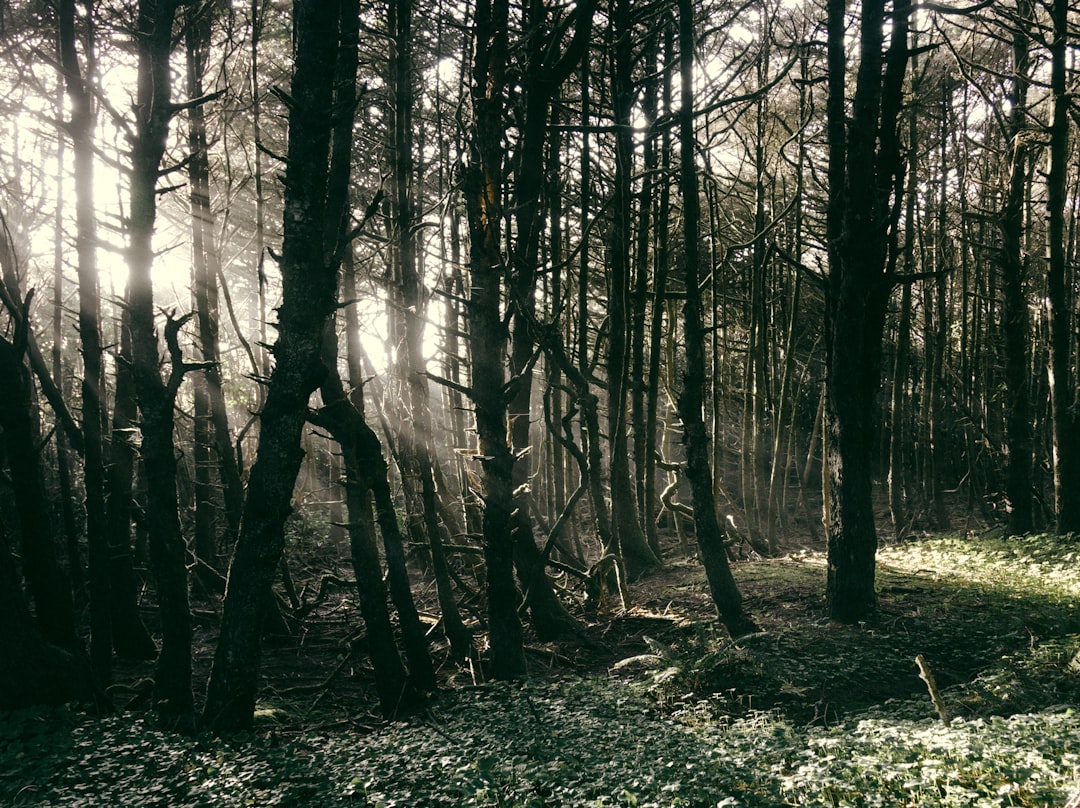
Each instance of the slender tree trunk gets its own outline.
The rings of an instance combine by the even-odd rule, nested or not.
[[[758,628],[743,609],[741,595],[732,575],[724,545],[724,531],[718,518],[714,496],[708,437],[704,419],[705,362],[703,313],[699,282],[700,201],[695,156],[693,122],[693,62],[694,20],[692,0],[679,0],[679,23],[681,98],[679,115],[680,137],[680,188],[683,201],[684,247],[686,282],[686,300],[683,311],[683,325],[686,355],[682,390],[678,398],[679,415],[683,423],[683,441],[686,448],[687,476],[692,489],[696,538],[712,596],[724,625],[734,638],[752,632]]]
[[[213,451],[223,496],[227,533],[226,546],[231,546],[238,531],[243,502],[243,486],[232,442],[222,377],[219,341],[219,301],[218,278],[221,274],[220,253],[215,243],[216,217],[211,198],[207,126],[204,104],[197,104],[189,110],[189,177],[191,185],[193,264],[195,271],[193,289],[197,315],[199,341],[205,368],[196,381],[204,388],[208,407],[206,413]],[[187,46],[188,94],[191,99],[204,98],[203,80],[209,56],[213,20],[222,10],[216,1],[195,9],[185,31]],[[214,566],[215,558],[206,558]]]
[[[514,457],[509,448],[506,414],[507,408],[505,362],[508,337],[501,315],[502,281],[505,270],[499,243],[502,218],[503,152],[501,145],[508,46],[508,0],[479,0],[476,7],[472,97],[474,123],[470,136],[463,188],[469,218],[471,290],[468,307],[472,369],[472,393],[483,475],[483,540],[487,577],[488,614],[492,663],[491,674],[498,679],[521,678],[525,673],[522,628],[517,612],[519,596],[513,575],[513,536],[512,529]]]
[[[536,298],[543,216],[544,161],[537,156],[545,154],[552,97],[580,59],[590,34],[595,1],[584,2],[577,8],[579,16],[571,43],[563,53],[547,31],[547,12],[543,0],[530,0],[523,26],[528,33],[525,48],[527,62],[523,90],[524,121],[517,151],[514,191],[515,238],[511,243],[510,258],[512,267],[511,294],[510,373],[515,388],[507,406],[512,449],[516,458],[513,473],[515,504],[513,521],[515,564],[535,630],[545,640],[579,632],[580,627],[558,599],[545,572],[545,566],[535,542],[530,514],[531,444],[532,376],[535,348],[532,324],[536,316]]]
[[[433,469],[438,460],[435,452],[426,365],[423,355],[424,320],[427,304],[424,285],[418,270],[416,235],[416,201],[414,197],[412,45],[413,0],[390,0],[390,21],[393,46],[391,53],[391,74],[395,100],[391,130],[393,154],[391,209],[393,213],[404,332],[404,368],[411,423],[402,430],[404,446],[399,446],[399,451],[406,451],[419,477],[422,518],[430,550],[445,633],[457,658],[464,659],[471,652],[472,638],[462,619],[452,588],[438,516],[436,487]],[[425,687],[434,686],[433,678]]]
[[[633,30],[629,0],[616,0],[612,9],[611,36],[614,49],[612,91],[616,127],[614,193],[608,267],[608,322],[609,326],[608,381],[608,427],[610,446],[610,481],[614,549],[621,557],[631,580],[661,565],[648,543],[639,521],[631,472],[627,428],[629,300],[630,293],[631,185],[633,166],[633,140],[631,118],[634,96],[632,77]]]
[[[65,197],[63,183],[66,155],[66,138],[60,137],[57,144],[56,206],[54,228],[51,368],[52,376],[66,401],[72,400],[72,386],[69,375],[65,373],[63,348],[65,312],[64,245],[64,219]],[[75,510],[75,494],[72,477],[73,454],[70,441],[62,428],[56,431],[57,472],[60,500],[59,504],[67,564],[73,592],[77,599],[86,593],[86,573],[81,554],[79,542],[80,537]],[[65,91],[62,83],[58,84],[57,115],[61,118]],[[82,444],[85,453],[85,439]]]
[[[75,0],[62,0],[58,7],[59,52],[72,113],[67,126],[73,146],[76,217],[76,249],[79,292],[79,334],[83,363],[81,394],[84,449],[84,481],[89,569],[91,652],[92,665],[99,681],[106,685],[111,681],[112,657],[115,638],[118,652],[125,647],[122,638],[128,635],[139,640],[131,645],[151,655],[157,652],[135,610],[135,601],[127,602],[110,585],[110,535],[106,519],[104,442],[108,433],[100,319],[100,302],[96,256],[97,225],[94,207],[93,106],[78,58]],[[92,14],[87,14],[84,60],[89,68],[93,60]],[[132,631],[122,632],[117,619],[121,613],[130,615]],[[129,608],[113,608],[113,603]]]
[[[291,496],[303,458],[301,439],[309,397],[325,378],[321,349],[326,321],[335,307],[337,262],[331,259],[337,244],[326,245],[328,168],[334,109],[334,85],[337,48],[326,45],[339,39],[340,1],[293,4],[295,61],[289,104],[288,158],[285,187],[284,239],[280,264],[284,294],[279,312],[278,339],[272,351],[276,362],[268,387],[255,463],[251,469],[240,532],[229,574],[221,631],[208,689],[204,718],[209,726],[219,731],[250,728],[254,713],[261,648],[261,626],[264,604],[282,553],[284,523],[291,509]]]
[[[153,235],[156,219],[157,183],[173,110],[170,98],[170,64],[177,0],[141,0],[138,13],[138,45],[139,63],[135,134],[132,146],[131,196],[128,241],[129,282],[126,301],[130,319],[133,376],[140,410],[141,451],[147,482],[147,515],[151,563],[155,575],[162,628],[162,646],[156,669],[154,697],[157,711],[169,724],[185,730],[194,728],[194,705],[191,680],[192,629],[188,596],[186,550],[179,523],[173,414],[173,406],[185,370],[177,346],[170,345],[171,369],[168,381],[163,381],[159,367],[159,343],[154,320],[154,302],[151,272],[154,262]],[[170,320],[166,334],[175,326],[184,322]]]
[[[1021,535],[1034,531],[1033,494],[1033,439],[1030,383],[1030,316],[1025,284],[1028,268],[1023,249],[1024,213],[1028,190],[1028,147],[1026,139],[1027,95],[1030,82],[1030,28],[1033,11],[1031,0],[1018,0],[1016,17],[1013,23],[1013,73],[1007,134],[1011,155],[1006,193],[999,220],[1002,238],[1001,265],[1003,277],[1002,326],[1004,333],[1004,369],[1007,401],[1005,426],[1007,446],[1006,491],[1007,529],[1009,535]]]
[[[638,227],[636,238],[636,262],[631,331],[631,413],[636,501],[639,521],[644,525],[647,543],[658,559],[661,553],[655,522],[655,481],[650,485],[648,478],[654,468],[649,459],[656,452],[655,432],[648,429],[647,401],[648,391],[646,345],[647,315],[650,301],[649,283],[654,265],[649,243],[653,240],[653,175],[657,170],[658,160],[655,135],[651,134],[645,137],[643,148],[643,174],[639,196]],[[659,77],[649,79],[645,86],[641,108],[648,127],[657,118]],[[659,32],[653,32],[646,41],[644,58],[648,75],[657,73]],[[660,317],[659,309],[653,308],[654,319]]]
[[[1076,317],[1070,303],[1064,222],[1068,162],[1070,97],[1066,85],[1067,28],[1069,5],[1068,0],[1053,0],[1050,10],[1052,20],[1051,55],[1051,93],[1053,101],[1047,180],[1047,294],[1050,334],[1050,384],[1053,432],[1053,465],[1057,530],[1061,534],[1080,532],[1080,464],[1080,415],[1076,410],[1076,392],[1072,364],[1072,335],[1076,326]]]
[[[337,371],[336,336],[330,319],[324,341],[324,360],[328,374],[321,387],[322,409],[308,417],[312,422],[326,429],[339,443],[344,461],[346,498],[349,518],[348,529],[352,562],[357,583],[360,608],[367,633],[367,643],[382,711],[388,718],[396,715],[400,708],[412,699],[408,678],[394,639],[375,536],[370,482],[372,458],[366,457],[362,447],[373,443],[381,461],[378,440],[346,394]]]

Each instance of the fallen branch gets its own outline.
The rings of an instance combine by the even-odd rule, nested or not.
[[[948,711],[938,689],[929,667],[922,654],[915,656],[915,662],[919,669],[920,673],[920,677],[926,684],[932,701],[942,722],[947,725],[949,721]]]

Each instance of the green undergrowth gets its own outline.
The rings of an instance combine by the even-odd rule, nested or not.
[[[1014,539],[946,537],[884,548],[878,555],[879,614],[875,621],[857,626],[842,626],[826,619],[823,600],[824,558],[811,552],[743,566],[738,571],[748,608],[764,630],[734,642],[715,624],[698,622],[646,637],[649,651],[620,661],[615,668],[638,680],[648,695],[669,709],[707,695],[716,710],[734,715],[756,710],[774,710],[796,723],[826,724],[884,705],[914,717],[934,714],[913,658],[920,653],[926,659],[953,715],[972,718],[1028,712],[1080,703],[1080,669],[1068,665],[1080,646],[1080,542],[1044,536]]]
[[[444,692],[423,715],[367,732],[319,731],[282,722],[278,705],[264,704],[261,730],[240,737],[186,739],[161,733],[138,715],[95,720],[69,707],[0,716],[0,805],[263,806],[897,806],[1062,806],[1080,775],[1080,714],[1077,710],[1080,632],[1074,604],[1080,588],[1074,544],[1036,536],[1018,541],[946,538],[887,548],[880,554],[881,615],[873,624],[851,628],[833,626],[819,617],[821,559],[813,554],[744,566],[737,571],[764,632],[736,643],[697,623],[653,637],[639,658],[615,663],[612,676],[522,685],[495,685]],[[916,652],[930,660],[952,718],[947,725],[937,718],[911,660]]]

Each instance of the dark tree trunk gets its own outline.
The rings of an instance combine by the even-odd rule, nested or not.
[[[273,348],[275,364],[268,387],[255,463],[251,469],[241,528],[229,574],[221,631],[208,688],[204,719],[217,732],[249,728],[253,719],[261,651],[261,626],[263,608],[282,554],[284,522],[290,512],[292,492],[303,458],[301,439],[309,397],[326,377],[321,352],[325,323],[335,308],[337,263],[332,256],[337,244],[326,245],[328,165],[334,110],[334,85],[337,48],[326,46],[339,40],[340,2],[293,3],[295,62],[289,105],[288,157],[285,186],[284,238],[280,264],[284,296],[279,311],[278,338]]]
[[[845,32],[846,4],[841,0],[828,1],[828,75],[827,134],[829,153],[827,231],[830,269],[826,283],[827,396],[824,488],[828,554],[827,598],[830,617],[850,624],[870,618],[876,609],[875,570],[877,536],[872,503],[873,456],[878,428],[877,395],[880,385],[881,352],[887,302],[894,280],[887,272],[887,255],[894,208],[902,194],[902,164],[898,148],[897,125],[908,56],[908,0],[895,0],[890,18],[892,39],[887,61],[883,57],[885,0],[867,0],[860,11],[860,59],[849,124],[847,120]]]
[[[484,556],[487,570],[487,590],[492,676],[498,679],[518,679],[526,674],[521,621],[518,616],[519,595],[513,576],[513,533],[512,529],[514,457],[509,448],[507,428],[506,357],[508,337],[501,313],[503,275],[506,271],[499,246],[502,217],[504,102],[508,48],[508,0],[480,0],[476,5],[472,96],[473,118],[463,190],[469,218],[471,290],[468,306],[472,368],[472,395],[481,459],[484,507],[482,527]]]
[[[516,181],[514,185],[514,210],[515,238],[510,249],[512,274],[510,283],[511,331],[510,374],[515,389],[507,407],[512,448],[516,459],[513,472],[513,489],[516,493],[513,523],[516,567],[534,628],[541,639],[549,640],[579,632],[580,626],[558,599],[545,572],[545,563],[535,543],[530,515],[531,445],[532,371],[535,349],[532,324],[536,315],[536,298],[543,217],[544,161],[537,157],[546,153],[552,98],[581,58],[590,35],[595,1],[577,6],[578,19],[570,45],[561,53],[555,36],[548,34],[548,11],[543,0],[530,0],[525,15],[527,69],[523,77],[523,124],[516,157]]]
[[[213,568],[218,566],[218,535],[212,469],[216,465],[223,499],[226,531],[224,546],[230,546],[238,533],[243,501],[243,487],[232,444],[222,378],[219,333],[218,276],[220,272],[220,256],[215,241],[216,217],[211,201],[207,125],[204,104],[197,104],[188,111],[188,169],[192,223],[193,294],[202,360],[207,364],[203,372],[195,377],[196,396],[195,403],[196,530],[195,543],[198,556]],[[203,80],[209,56],[213,20],[221,10],[220,4],[213,2],[191,8],[186,24],[185,32],[188,97],[194,99],[203,98]]]
[[[112,592],[109,530],[107,526],[105,456],[108,417],[103,366],[98,272],[96,260],[97,222],[94,208],[93,105],[78,58],[75,0],[62,0],[58,6],[59,54],[71,108],[68,130],[73,146],[76,217],[76,245],[79,300],[78,328],[83,364],[81,388],[85,504],[89,570],[91,661],[100,682],[106,685],[111,679],[113,649],[125,653],[138,648],[136,656],[153,657],[156,649],[138,615],[135,600],[122,600],[119,592]],[[84,42],[87,71],[93,60],[92,13],[85,18],[88,29]],[[121,627],[121,615],[128,618]]]
[[[127,311],[121,317],[119,350],[117,355],[111,437],[108,447],[108,463],[106,513],[107,557],[109,581],[109,601],[113,647],[119,656],[137,659],[150,659],[157,655],[157,648],[139,614],[138,595],[141,583],[136,572],[132,543],[131,519],[133,499],[133,487],[136,452],[133,435],[136,430],[137,404],[131,368],[132,361],[131,336]]]
[[[635,489],[639,520],[644,526],[647,543],[656,556],[660,558],[660,548],[655,519],[655,481],[648,480],[655,468],[651,460],[656,450],[655,430],[648,429],[647,396],[648,391],[646,345],[650,281],[654,276],[650,242],[653,236],[653,176],[656,171],[658,159],[655,134],[651,133],[645,137],[643,145],[643,173],[639,195],[636,246],[635,274],[631,331],[631,423],[632,427]],[[651,126],[657,118],[659,77],[657,73],[659,32],[649,34],[644,53],[645,68],[650,78],[643,89],[642,110],[647,126]],[[661,318],[660,309],[653,308],[653,318]],[[658,227],[665,226],[657,220]]]
[[[632,81],[633,30],[629,0],[614,0],[611,35],[614,48],[612,94],[616,127],[614,190],[611,237],[609,244],[608,302],[609,345],[608,364],[608,426],[610,445],[610,472],[612,523],[616,551],[621,557],[631,580],[661,564],[648,543],[639,521],[631,472],[627,430],[627,390],[629,363],[627,336],[629,332],[630,260],[633,153],[633,136],[630,124],[635,92]]]
[[[106,696],[98,690],[90,666],[83,656],[48,642],[41,634],[26,604],[5,538],[0,535],[0,646],[5,650],[0,656],[0,711],[16,710],[42,704],[59,704],[74,701],[88,701],[107,706]]]
[[[1029,147],[1026,139],[1027,97],[1030,80],[1030,28],[1033,11],[1030,0],[1018,0],[1016,17],[1013,23],[1013,73],[1007,134],[1011,155],[1006,193],[1000,216],[999,225],[1002,237],[1001,265],[1003,278],[1002,323],[1004,334],[1004,366],[1006,393],[1006,439],[1007,449],[1006,492],[1007,530],[1009,535],[1021,535],[1034,531],[1033,494],[1033,464],[1034,442],[1032,423],[1030,380],[1030,316],[1025,284],[1028,268],[1023,248],[1025,203],[1028,195],[1028,177]]]
[[[352,562],[356,579],[360,608],[366,630],[368,653],[372,663],[379,700],[384,715],[391,717],[412,699],[408,677],[394,638],[375,535],[371,493],[372,459],[365,449],[374,445],[378,460],[382,460],[377,438],[346,394],[336,369],[337,353],[333,334],[328,334],[326,340],[327,379],[320,388],[324,406],[309,419],[326,429],[339,443],[345,467],[345,490],[349,518],[348,529]],[[429,660],[427,667],[433,679]]]
[[[1053,465],[1057,530],[1060,534],[1080,532],[1080,436],[1080,415],[1077,411],[1075,381],[1072,368],[1072,338],[1076,325],[1076,317],[1071,305],[1064,226],[1068,161],[1070,95],[1066,89],[1068,0],[1053,0],[1050,9],[1052,19],[1051,58],[1051,92],[1053,103],[1049,150],[1050,154],[1047,181],[1047,253],[1048,257],[1047,290],[1050,336],[1050,384],[1053,430]]]
[[[156,668],[154,699],[158,713],[165,721],[182,729],[194,728],[194,704],[191,680],[192,629],[189,604],[185,544],[180,528],[176,482],[173,406],[185,370],[176,347],[170,346],[171,369],[168,381],[163,381],[159,367],[159,342],[154,319],[154,300],[151,273],[154,261],[153,236],[156,219],[157,182],[173,110],[170,99],[170,59],[177,0],[141,0],[138,13],[138,88],[130,190],[131,198],[128,231],[129,279],[127,301],[132,343],[132,370],[140,411],[141,450],[147,485],[147,518],[151,565],[155,575],[162,629],[162,645]],[[168,331],[183,321],[169,321]]]
[[[391,131],[394,157],[391,182],[393,187],[391,207],[393,213],[404,324],[404,362],[411,426],[404,429],[404,447],[419,476],[422,518],[431,554],[444,630],[455,656],[462,660],[471,652],[472,638],[463,621],[454,595],[439,523],[434,468],[439,461],[434,446],[426,365],[423,355],[423,338],[426,307],[425,290],[419,274],[416,247],[416,203],[414,196],[412,53],[413,0],[390,0],[390,18],[393,40],[391,71],[395,102]],[[432,680],[425,688],[433,686]]]
[[[50,518],[51,508],[46,498],[35,435],[39,432],[34,421],[37,417],[31,394],[31,377],[24,363],[26,318],[16,335],[14,344],[0,335],[0,378],[5,380],[5,392],[0,398],[0,426],[11,474],[10,479],[19,520],[23,570],[34,604],[37,626],[45,640],[73,652],[81,652],[82,647],[76,631],[70,582],[59,563]],[[0,250],[6,250],[6,234],[0,234],[5,243],[0,245]]]
[[[683,424],[683,441],[686,448],[687,476],[692,490],[696,539],[712,596],[724,625],[734,638],[757,630],[755,623],[743,610],[741,594],[733,578],[726,554],[724,531],[718,519],[714,495],[708,436],[704,419],[705,362],[704,339],[705,334],[699,278],[700,205],[693,132],[693,63],[694,21],[692,0],[679,0],[681,100],[679,115],[680,135],[680,186],[683,202],[684,242],[686,297],[683,314],[686,357],[682,390],[678,398],[678,411]]]

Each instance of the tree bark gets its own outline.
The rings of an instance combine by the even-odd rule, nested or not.
[[[692,0],[679,0],[679,22],[681,101],[679,113],[680,141],[680,187],[683,203],[684,252],[686,287],[686,299],[683,311],[683,325],[686,355],[682,390],[678,397],[678,411],[683,424],[683,442],[686,449],[686,473],[692,489],[695,531],[701,559],[721,620],[733,638],[757,631],[756,623],[743,611],[741,594],[733,578],[727,558],[723,528],[718,519],[714,495],[708,436],[704,419],[705,360],[704,341],[704,325],[699,278],[700,205],[693,126],[693,67],[694,17]]]
[[[484,508],[482,524],[484,557],[487,570],[487,590],[492,676],[497,679],[518,679],[526,674],[521,621],[518,616],[519,594],[513,578],[513,470],[515,459],[509,448],[507,425],[507,400],[505,365],[508,337],[501,315],[502,280],[506,272],[500,248],[500,229],[502,222],[503,150],[501,145],[508,50],[508,0],[479,0],[476,7],[472,95],[473,119],[462,191],[469,215],[471,291],[468,306],[472,368],[472,395],[481,459]]]
[[[872,501],[873,457],[878,426],[876,397],[880,384],[881,353],[887,302],[894,281],[886,271],[893,207],[902,195],[902,168],[896,131],[908,56],[909,0],[895,0],[891,16],[891,42],[887,62],[883,56],[885,0],[867,0],[860,10],[860,58],[849,123],[847,119],[845,32],[846,5],[842,0],[828,0],[828,78],[827,137],[829,149],[827,231],[829,270],[826,286],[827,392],[824,488],[828,557],[827,598],[830,617],[850,624],[870,618],[876,609],[875,568],[877,537]]]
[[[614,191],[611,235],[609,244],[608,301],[609,347],[607,367],[608,375],[608,428],[610,444],[610,476],[612,520],[615,549],[622,559],[628,576],[632,579],[660,566],[660,561],[648,544],[639,520],[630,466],[627,432],[628,353],[631,219],[631,183],[633,167],[633,140],[631,118],[634,96],[632,76],[633,30],[629,0],[614,0],[610,35],[614,51],[612,85],[612,97],[616,125]]]
[[[255,463],[251,468],[240,533],[229,574],[220,636],[209,684],[203,720],[217,732],[251,727],[257,691],[263,609],[284,546],[283,526],[291,508],[291,495],[303,458],[300,439],[307,414],[307,399],[326,377],[321,352],[325,324],[334,309],[336,297],[336,261],[331,260],[336,243],[325,245],[330,137],[333,124],[336,47],[326,47],[339,39],[340,2],[293,3],[295,59],[291,91],[281,94],[289,109],[288,156],[285,183],[284,239],[280,263],[283,287],[277,340],[272,350],[275,361],[260,419],[261,427]]]
[[[1050,335],[1050,366],[1049,371],[1053,432],[1053,466],[1057,531],[1061,534],[1080,532],[1080,498],[1075,494],[1080,488],[1080,414],[1076,409],[1076,392],[1072,364],[1072,336],[1077,322],[1070,301],[1064,222],[1068,160],[1070,96],[1066,86],[1068,0],[1053,0],[1050,10],[1052,20],[1050,92],[1054,103],[1049,133],[1049,166],[1047,174],[1047,293]]]
[[[1030,83],[1030,28],[1033,12],[1031,0],[1017,0],[1016,16],[1013,22],[1012,64],[1012,85],[1009,92],[1010,108],[1006,134],[1010,153],[1008,181],[999,221],[1002,240],[1000,259],[1003,279],[1002,326],[1004,333],[1004,365],[1007,402],[1006,409],[1006,492],[1007,531],[1009,535],[1022,535],[1034,531],[1033,492],[1033,466],[1034,444],[1032,424],[1030,378],[1030,312],[1025,286],[1028,267],[1023,248],[1024,213],[1028,190],[1029,147],[1026,138],[1027,96]]]

